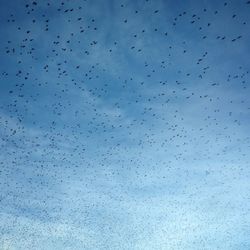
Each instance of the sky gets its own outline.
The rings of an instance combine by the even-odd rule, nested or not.
[[[82,249],[93,250],[250,250],[250,103],[249,62],[250,46],[250,1],[243,0],[220,1],[214,0],[39,0],[0,0],[0,202],[0,250],[75,250]]]

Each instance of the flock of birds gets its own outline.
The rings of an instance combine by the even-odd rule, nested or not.
[[[249,222],[249,195],[247,195],[250,157],[250,114],[249,87],[250,1],[162,1],[158,0],[114,1],[87,0],[31,1],[1,1],[1,40],[0,129],[1,136],[0,151],[0,249],[250,249],[249,239],[236,246],[233,236],[250,233],[245,225]],[[219,225],[233,224],[240,220],[239,231],[217,227],[205,236],[199,232],[207,230],[207,223],[214,223],[218,220]],[[195,228],[187,215],[190,210],[202,217]],[[187,232],[189,239],[173,234]],[[204,210],[205,205],[214,212],[208,215]],[[191,231],[198,236],[190,241]],[[220,235],[224,246],[214,235]],[[170,226],[161,226],[165,219]],[[243,194],[237,200],[233,199],[239,193]],[[217,218],[219,210],[222,217]]]

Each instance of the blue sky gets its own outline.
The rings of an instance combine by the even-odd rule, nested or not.
[[[45,249],[131,249],[135,250],[202,249],[250,249],[250,197],[249,193],[250,161],[250,103],[249,99],[250,5],[247,1],[190,1],[143,0],[129,1],[93,0],[13,1],[1,0],[0,17],[1,46],[0,118],[0,249],[10,250]]]

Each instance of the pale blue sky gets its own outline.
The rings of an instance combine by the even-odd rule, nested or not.
[[[161,0],[121,1],[103,0],[27,1],[1,0],[0,13],[1,55],[0,115],[0,249],[37,250],[85,249],[138,250],[179,250],[250,249],[250,194],[250,131],[249,71],[250,37],[250,4],[246,1],[167,1]]]

